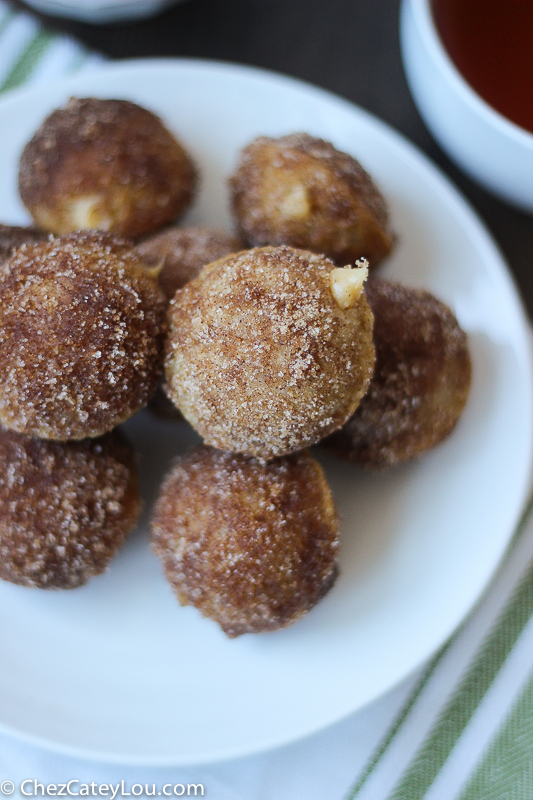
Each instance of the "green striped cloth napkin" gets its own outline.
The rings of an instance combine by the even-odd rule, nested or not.
[[[27,82],[43,83],[79,70],[90,68],[102,61],[102,57],[88,52],[85,48],[67,36],[60,36],[40,26],[36,18],[30,14],[16,12],[5,0],[0,0],[0,92],[20,86]]]
[[[533,800],[533,508],[528,506],[508,554],[494,581],[475,611],[429,664],[368,708],[333,727],[303,741],[269,753],[222,764],[174,770],[118,767],[70,759],[0,735],[0,783],[7,779],[16,785],[14,796],[20,796],[20,782],[35,777],[42,783],[61,783],[75,778],[81,782],[113,783],[203,783],[206,797],[222,800],[423,800]],[[0,91],[51,80],[77,70],[95,67],[103,58],[90,53],[71,39],[42,29],[32,15],[14,11],[4,0],[0,0]]]
[[[533,799],[533,505],[530,501],[517,531],[510,551],[496,578],[478,608],[425,669],[376,750],[346,796],[351,799],[385,798],[392,800],[527,800]]]

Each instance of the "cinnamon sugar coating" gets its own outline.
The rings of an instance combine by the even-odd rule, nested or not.
[[[203,266],[224,256],[244,249],[244,244],[238,237],[213,229],[191,226],[183,228],[173,227],[150,237],[137,246],[136,250],[145,265],[157,273],[159,285],[168,300],[172,299],[176,291],[198,275]],[[148,409],[157,417],[168,420],[181,420],[182,415],[166,395],[161,385],[148,403]]]
[[[390,230],[385,200],[371,178],[353,157],[338,150],[330,143],[302,132],[278,138],[260,137],[243,149],[237,169],[231,180],[233,210],[243,239],[254,246],[286,244],[325,254],[341,266],[363,257],[369,259],[371,269],[390,252],[395,238]]]
[[[34,243],[44,241],[48,238],[48,234],[33,227],[27,227],[11,226],[0,224],[0,264],[12,255],[15,250],[25,243]]]
[[[64,443],[43,441],[0,429],[0,578],[24,586],[51,589],[71,589],[86,583],[90,578],[103,572],[116,554],[138,518],[141,507],[136,468],[135,453],[125,437],[115,432],[98,439]]]
[[[341,426],[350,417],[366,390],[373,371],[372,316],[363,294],[352,308],[340,309],[330,289],[331,261],[312,253],[287,247],[268,247],[239,252],[206,266],[197,278],[178,291],[170,306],[166,361],[166,393],[209,445],[268,460],[304,448]]]
[[[361,464],[370,470],[379,469],[407,460],[437,445],[452,431],[464,408],[470,388],[471,368],[466,336],[449,308],[426,291],[407,288],[386,280],[370,279],[366,288],[367,298],[374,314],[374,341],[376,349],[376,363],[375,372],[367,393],[354,414],[341,430],[333,434],[326,442],[337,454]]]
[[[244,244],[238,237],[213,229],[191,226],[182,228],[174,227],[154,235],[137,246],[137,253],[148,267],[160,270],[158,275],[159,285],[168,299],[172,299],[176,291],[198,275],[203,266],[227,255],[244,249]]]
[[[0,267],[0,422],[12,430],[49,439],[65,440],[99,436],[127,419],[148,402],[156,387],[162,371],[166,303],[154,279],[147,275],[140,261],[127,243],[110,235],[96,232],[80,232],[33,245],[25,245]]]
[[[20,160],[19,181],[20,196],[39,227],[57,234],[63,234],[81,229],[100,229],[128,236],[138,236],[152,232],[178,218],[190,204],[196,184],[196,170],[184,148],[166,128],[158,117],[146,109],[126,100],[78,99],[73,97],[67,105],[49,115],[24,149]]]
[[[164,482],[153,518],[153,548],[161,560],[167,577],[180,603],[197,607],[203,615],[216,621],[228,636],[235,637],[245,633],[270,631],[290,625],[312,608],[330,589],[337,575],[338,519],[328,485],[319,464],[306,452],[264,463],[243,456],[201,447],[178,460]]]

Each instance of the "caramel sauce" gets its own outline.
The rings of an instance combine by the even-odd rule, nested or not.
[[[533,0],[433,0],[432,4],[435,22],[445,48],[458,69],[477,93],[494,108],[514,123],[533,132]]]

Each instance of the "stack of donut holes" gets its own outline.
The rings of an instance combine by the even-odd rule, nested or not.
[[[236,233],[176,225],[194,198],[199,174],[188,152],[157,116],[128,100],[73,99],[48,117],[23,149],[18,189],[35,227],[0,226],[0,578],[34,588],[73,588],[104,571],[137,521],[141,506],[134,449],[116,428],[148,403],[155,413],[188,420],[205,442],[175,461],[164,482],[152,518],[152,546],[180,603],[193,605],[231,637],[286,627],[310,610],[331,588],[338,574],[339,520],[325,474],[308,449],[318,443],[369,470],[381,470],[415,457],[438,444],[453,430],[466,402],[471,377],[466,337],[449,308],[427,292],[375,277],[376,267],[395,247],[386,202],[370,176],[353,157],[306,133],[254,140],[242,152],[229,186]]]

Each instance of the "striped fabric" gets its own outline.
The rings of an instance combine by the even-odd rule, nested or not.
[[[91,53],[69,37],[57,35],[41,27],[35,18],[30,14],[15,12],[6,1],[0,0],[0,92],[15,88],[29,81],[34,84],[46,82],[82,69],[91,68],[102,61],[102,57]]]
[[[419,674],[356,717],[295,746],[256,757],[190,771],[189,781],[205,783],[206,795],[217,800],[330,800],[533,800],[533,508],[530,504],[515,536],[513,545],[492,586],[469,619]],[[15,13],[8,3],[0,0],[0,92],[28,83],[42,83],[79,70],[91,68],[103,60],[69,38],[42,29],[30,14]],[[45,783],[73,778],[114,783],[128,776],[128,770],[80,763],[60,756],[45,756],[35,749],[0,736],[0,779],[20,780],[35,776]],[[136,770],[131,780],[143,783],[184,779],[184,771]]]
[[[533,799],[533,508],[530,502],[520,525],[510,552],[495,581],[476,611],[427,667],[380,745],[348,794],[346,799],[429,800],[528,800]]]

